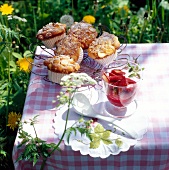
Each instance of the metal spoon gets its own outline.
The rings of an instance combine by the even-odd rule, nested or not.
[[[120,129],[126,133],[132,138],[135,139],[139,138],[138,134],[133,130],[133,128],[125,123],[124,122],[120,122],[120,121],[111,117],[107,117],[99,114],[93,109],[88,98],[82,93],[76,93],[73,98],[73,106],[75,110],[75,112],[79,114],[80,115],[88,117],[91,117],[106,121],[112,124]]]

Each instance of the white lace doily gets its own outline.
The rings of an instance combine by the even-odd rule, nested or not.
[[[69,144],[68,142],[67,133],[63,138],[65,145],[71,146],[72,150],[77,151],[81,151],[79,152],[83,155],[89,155],[92,157],[97,157],[106,158],[110,155],[116,155],[120,153],[120,152],[124,152],[129,150],[131,146],[136,145],[137,141],[142,139],[144,134],[147,132],[148,122],[148,118],[144,115],[142,113],[138,106],[136,113],[131,116],[127,118],[121,120],[122,125],[123,123],[128,125],[129,129],[133,129],[135,133],[137,133],[138,137],[137,139],[133,139],[123,132],[117,129],[116,129],[114,125],[103,120],[99,120],[98,118],[97,122],[92,126],[96,126],[97,124],[101,124],[104,128],[106,130],[111,130],[113,133],[109,137],[110,140],[112,140],[112,144],[105,144],[101,139],[99,147],[95,149],[90,148],[90,141],[88,137],[87,138],[85,134],[81,135],[80,132],[76,131],[76,134],[72,132],[69,139]],[[59,108],[56,112],[56,114],[54,119],[53,128],[55,129],[55,133],[60,139],[64,131],[67,113],[68,106],[66,105],[64,106]],[[69,116],[67,124],[67,129],[73,125],[82,117],[80,115],[76,113],[76,111],[72,106],[70,109]],[[116,143],[116,139],[120,139],[121,143],[123,144],[119,147]],[[84,120],[89,120],[92,118],[87,117],[83,117]]]

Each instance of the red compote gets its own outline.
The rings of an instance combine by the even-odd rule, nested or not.
[[[115,106],[120,107],[124,107],[131,103],[133,100],[135,96],[137,89],[137,85],[136,81],[132,80],[131,78],[127,77],[126,73],[119,69],[113,69],[112,71],[108,73],[104,72],[102,76],[103,80],[104,80],[106,93],[107,97],[110,102],[111,103]]]

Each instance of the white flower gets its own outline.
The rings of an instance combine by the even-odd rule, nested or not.
[[[85,85],[89,85],[93,84],[93,85],[97,83],[97,82],[85,73],[71,73],[71,74],[64,76],[61,80],[61,85],[68,86],[78,86]]]
[[[164,9],[169,10],[169,3],[167,1],[163,0],[162,0],[160,4],[160,7],[161,5]]]
[[[8,20],[12,20],[12,15],[9,15],[7,16]]]
[[[8,20],[16,19],[23,22],[27,22],[28,21],[24,18],[19,17],[14,15],[15,16],[10,15],[6,16],[8,17]]]
[[[70,15],[63,15],[60,19],[60,23],[66,24],[68,28],[69,27],[74,23],[74,18]]]

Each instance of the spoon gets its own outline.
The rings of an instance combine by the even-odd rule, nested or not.
[[[138,134],[132,129],[134,128],[130,128],[132,127],[127,125],[127,124],[111,117],[107,117],[99,114],[93,109],[88,98],[82,93],[76,93],[73,98],[73,106],[77,114],[88,117],[91,117],[106,121],[112,124],[120,129],[129,135],[131,138],[135,139],[139,138]]]

